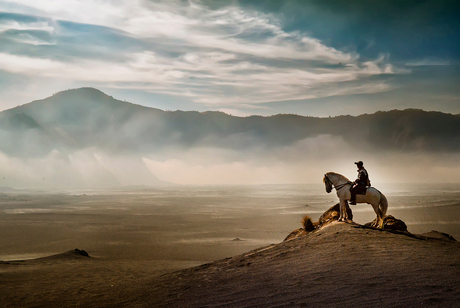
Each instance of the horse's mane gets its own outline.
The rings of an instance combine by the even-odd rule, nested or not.
[[[338,173],[332,172],[328,172],[324,175],[327,176],[334,176],[341,177],[348,182],[350,182],[350,180],[346,177]]]

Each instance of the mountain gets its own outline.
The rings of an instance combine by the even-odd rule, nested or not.
[[[366,114],[355,117],[347,115],[329,118],[307,117],[289,114],[282,114],[266,117],[261,116],[237,117],[220,112],[166,111],[142,106],[118,100],[94,88],[80,88],[57,93],[50,97],[0,112],[0,163],[4,180],[0,185],[7,186],[34,186],[48,183],[52,186],[82,186],[155,185],[161,183],[153,174],[159,169],[168,180],[185,183],[196,182],[196,178],[204,178],[203,171],[212,176],[206,183],[215,183],[215,172],[223,174],[216,179],[230,178],[235,183],[242,183],[231,174],[239,173],[242,180],[250,176],[266,178],[269,171],[278,165],[277,174],[272,176],[274,182],[285,177],[287,182],[298,181],[299,174],[297,166],[304,165],[319,166],[320,160],[329,159],[325,168],[340,160],[348,161],[362,157],[374,158],[378,164],[391,161],[397,153],[404,155],[420,154],[432,156],[423,164],[431,164],[435,155],[455,154],[460,151],[460,115],[456,115],[411,109]],[[451,170],[451,163],[437,170]],[[326,172],[318,167],[316,173]],[[298,173],[298,177],[293,180],[293,173]],[[420,164],[419,158],[411,160]],[[391,153],[386,157],[376,156]],[[286,172],[286,163],[291,164]]]
[[[48,98],[32,102],[0,113],[1,151],[13,156],[41,156],[54,149],[72,151],[95,147],[110,153],[150,153],[166,147],[175,147],[182,149],[199,146],[208,146],[246,151],[259,146],[266,148],[285,146],[307,138],[324,135],[340,136],[349,144],[370,151],[376,150],[448,152],[460,151],[460,115],[456,115],[411,109],[367,114],[356,117],[348,116],[341,116],[330,118],[317,118],[286,114],[281,114],[268,117],[256,116],[244,117],[234,117],[221,112],[165,111],[141,106],[117,100],[93,88],[83,88],[60,92]]]
[[[129,149],[130,139],[136,135],[131,135],[129,125],[135,125],[137,131],[131,131],[135,133],[144,130],[144,126],[150,121],[155,121],[155,116],[162,111],[127,103],[114,99],[98,90],[90,88],[84,88],[60,92],[48,98],[32,102],[0,113],[0,124],[3,140],[8,140],[8,144],[1,148],[2,151],[11,155],[20,156],[41,155],[55,149],[73,151],[95,146],[107,149]],[[39,149],[39,151],[26,151],[31,147]],[[18,138],[28,142],[15,143]]]

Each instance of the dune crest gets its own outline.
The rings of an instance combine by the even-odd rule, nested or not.
[[[397,305],[409,307],[432,306],[453,306],[458,304],[456,300],[460,295],[460,277],[454,271],[460,267],[460,244],[452,236],[435,231],[419,235],[409,233],[404,222],[389,215],[385,218],[384,229],[373,228],[374,221],[365,225],[338,222],[340,204],[336,204],[325,212],[316,223],[306,216],[302,222],[304,227],[291,232],[283,242],[253,250],[245,254],[165,275],[158,279],[153,279],[140,300],[145,306],[166,307],[255,307],[279,307],[342,306],[367,307],[376,305],[386,307]]]
[[[455,306],[460,295],[460,277],[457,273],[460,266],[460,243],[451,239],[435,238],[424,236],[413,236],[409,233],[385,231],[359,225],[333,222],[326,226],[306,234],[281,243],[254,250],[245,254],[165,275],[158,279],[153,279],[140,299],[146,306],[165,307],[252,307],[256,305],[268,307],[282,307],[339,306],[368,307],[377,304],[382,307],[399,306],[411,307],[430,306]]]

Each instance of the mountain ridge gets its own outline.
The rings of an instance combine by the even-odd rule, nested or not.
[[[0,111],[0,113],[9,112],[17,113],[17,110],[22,110],[23,107],[45,102],[51,100],[56,101],[59,99],[68,99],[75,94],[79,95],[83,102],[92,101],[90,102],[107,102],[108,99],[112,99],[115,102],[120,103],[120,106],[124,104],[142,108],[146,110],[153,110],[168,113],[172,113],[176,112],[185,113],[214,114],[221,114],[235,118],[269,118],[286,116],[290,116],[302,118],[329,119],[338,118],[357,118],[372,115],[376,115],[403,112],[420,112],[432,114],[439,114],[455,116],[460,116],[460,114],[455,114],[438,111],[429,111],[417,108],[395,109],[384,111],[380,110],[370,114],[369,113],[365,113],[354,116],[349,114],[343,115],[319,117],[305,115],[301,115],[289,113],[280,113],[267,116],[259,115],[239,116],[231,115],[221,111],[216,111],[210,110],[201,112],[192,110],[188,111],[180,110],[173,111],[156,108],[133,103],[125,100],[119,100],[105,93],[98,89],[91,87],[83,87],[81,88],[77,88],[60,91],[48,97],[32,101],[28,103]],[[95,101],[95,97],[99,99],[99,101]]]
[[[460,151],[460,116],[439,112],[414,109],[384,111],[356,116],[345,115],[327,118],[309,117],[291,114],[279,114],[265,117],[261,116],[238,117],[215,111],[200,112],[194,111],[166,111],[134,104],[115,99],[94,88],[81,88],[56,93],[50,97],[0,112],[0,125],[4,139],[8,134],[21,138],[20,134],[35,133],[43,144],[50,142],[60,149],[73,150],[94,146],[101,147],[107,152],[122,150],[147,153],[155,149],[174,146],[181,148],[188,148],[198,146],[213,146],[221,148],[244,149],[255,145],[270,148],[289,145],[304,139],[324,135],[340,136],[348,143],[368,151],[378,150],[449,152]],[[6,149],[0,146],[0,150],[13,154],[15,148]],[[52,144],[44,152],[51,150]]]

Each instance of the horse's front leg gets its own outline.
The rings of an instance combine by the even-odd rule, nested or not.
[[[348,214],[346,209],[346,205],[347,201],[342,199],[341,199],[339,203],[340,205],[340,210],[339,221],[348,221]]]

